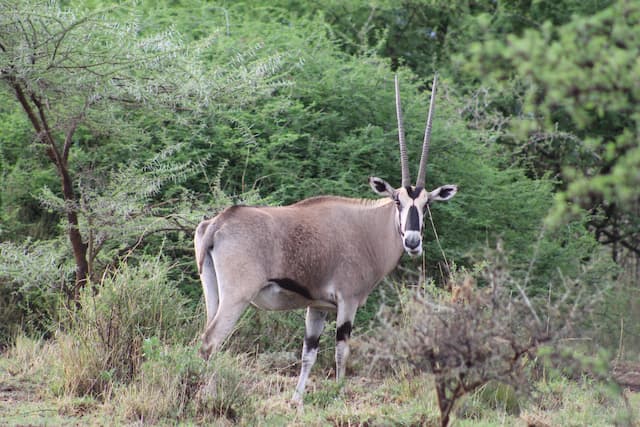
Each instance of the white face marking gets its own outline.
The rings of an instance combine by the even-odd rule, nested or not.
[[[419,256],[422,252],[422,231],[423,227],[424,211],[429,199],[429,195],[423,188],[417,188],[411,187],[397,189],[394,196],[398,210],[398,223],[405,251],[411,256]]]
[[[456,185],[449,184],[437,188],[430,192],[425,191],[422,187],[403,187],[396,189],[383,179],[376,177],[370,177],[369,182],[373,191],[382,196],[390,197],[395,201],[397,209],[397,214],[395,218],[397,228],[402,238],[404,250],[411,256],[419,256],[422,252],[422,231],[424,224],[424,216],[428,202],[450,200],[456,193],[458,189]]]

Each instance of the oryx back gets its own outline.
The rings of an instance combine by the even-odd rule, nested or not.
[[[384,244],[372,229],[388,230],[388,202],[329,197],[316,197],[290,206],[274,207],[235,206],[227,209],[213,219],[202,223],[196,234],[196,253],[203,280],[212,274],[207,268],[215,269],[220,297],[231,294],[236,298],[241,297],[261,308],[273,310],[285,310],[310,306],[335,309],[338,296],[363,301],[377,281],[397,263],[398,251],[392,244]],[[389,258],[388,249],[392,249],[391,261],[384,261]],[[336,284],[342,287],[337,291]]]

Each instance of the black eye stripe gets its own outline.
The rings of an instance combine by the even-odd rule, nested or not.
[[[415,206],[411,206],[409,209],[407,223],[405,229],[406,230],[410,230],[419,231],[420,229],[419,215],[418,210]]]

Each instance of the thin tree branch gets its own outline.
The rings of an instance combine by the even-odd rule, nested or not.
[[[62,169],[64,169],[66,165],[66,161],[62,158],[58,150],[54,140],[52,132],[49,126],[47,121],[45,109],[38,97],[32,92],[30,95],[32,101],[36,106],[40,119],[40,121],[43,127],[42,133],[46,138],[50,148],[51,152],[53,153],[54,161],[60,173],[62,173]]]
[[[73,136],[78,126],[82,120],[85,116],[87,110],[90,102],[88,97],[82,109],[82,111],[71,120],[71,124],[65,136],[65,141],[64,141],[62,157],[65,163],[67,163]]]

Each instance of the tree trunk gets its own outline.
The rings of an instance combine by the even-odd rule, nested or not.
[[[66,165],[56,165],[62,180],[62,186],[64,199],[67,204],[68,235],[72,248],[76,265],[75,278],[75,284],[69,296],[76,302],[79,297],[79,292],[87,282],[89,269],[87,257],[87,244],[83,242],[79,227],[77,212],[71,205],[75,203],[75,197],[72,180],[68,172]]]
[[[85,285],[88,279],[89,268],[87,254],[87,245],[83,242],[79,227],[77,211],[75,206],[76,202],[71,175],[69,173],[67,160],[72,137],[78,122],[73,123],[68,133],[61,153],[56,144],[54,135],[48,123],[45,107],[36,94],[31,92],[14,77],[9,77],[8,79],[16,94],[17,98],[27,115],[36,133],[38,141],[46,147],[46,154],[54,165],[61,179],[63,197],[65,202],[65,208],[68,224],[68,234],[76,264],[75,281],[73,288],[68,293],[68,297],[74,301],[78,301],[80,289]]]

